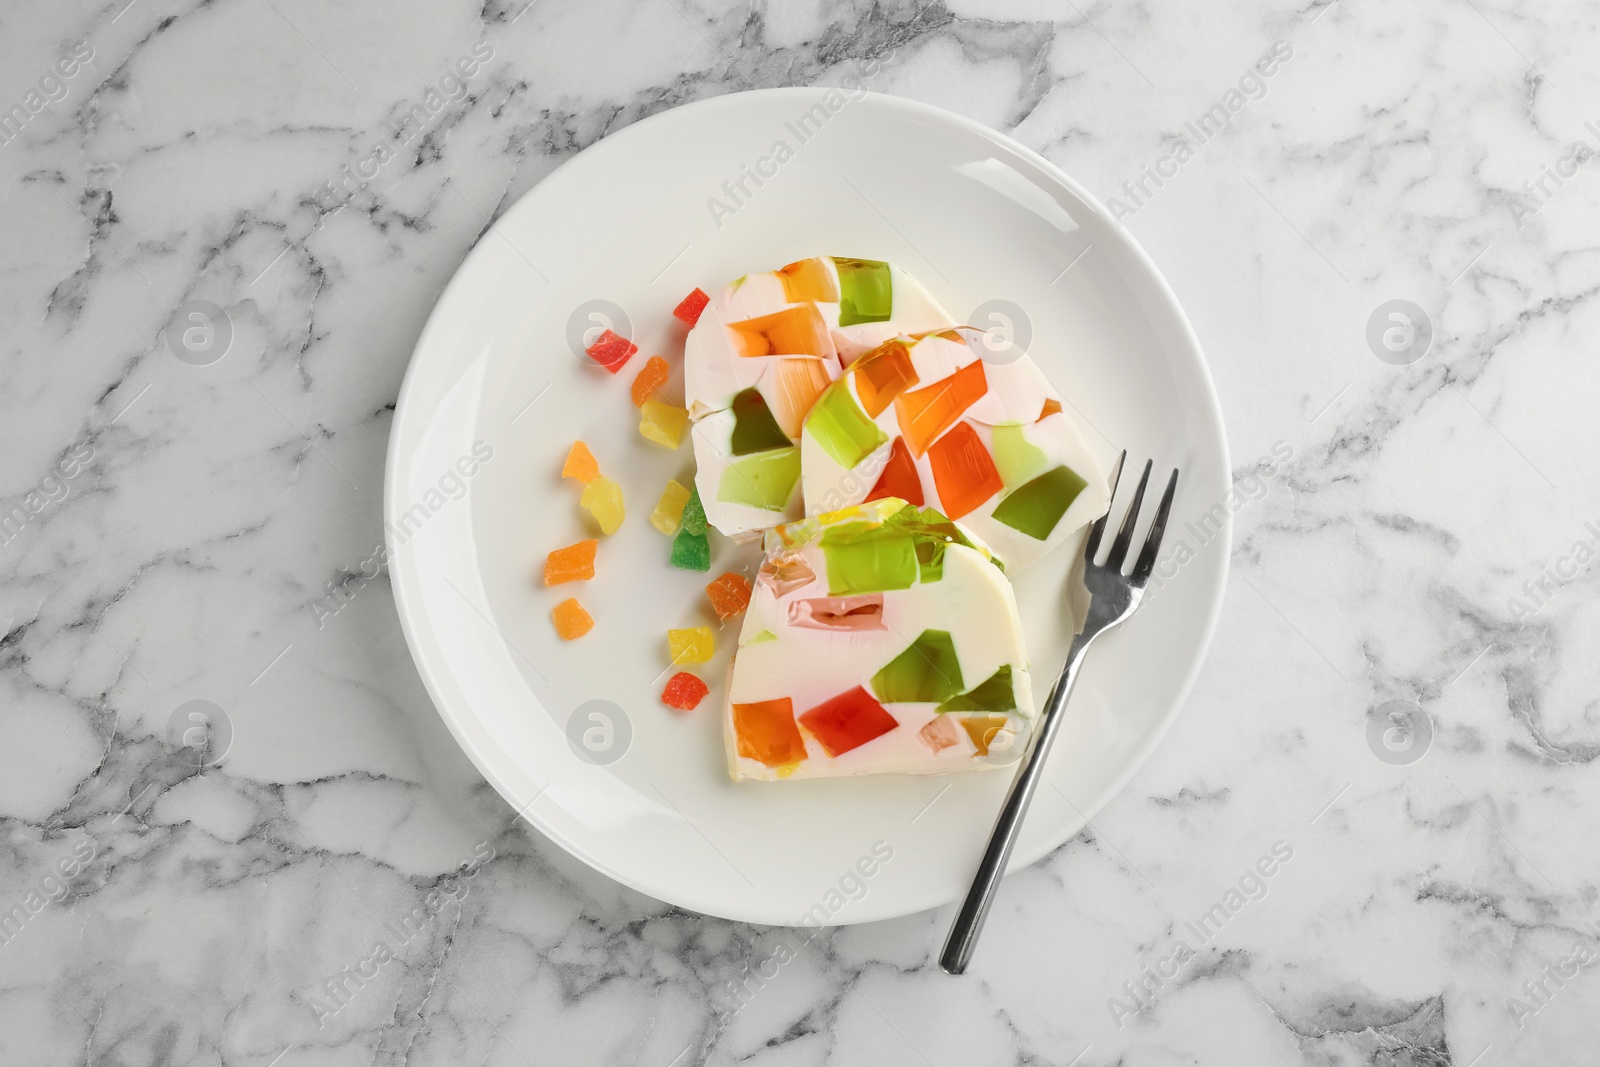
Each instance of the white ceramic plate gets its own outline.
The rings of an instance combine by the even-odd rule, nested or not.
[[[702,585],[755,555],[716,537],[710,575],[668,568],[668,542],[647,520],[666,478],[689,482],[690,446],[672,454],[640,438],[627,387],[650,353],[678,359],[683,331],[670,312],[686,292],[818,253],[891,260],[914,272],[959,319],[997,297],[1023,308],[1033,334],[1027,349],[1075,406],[1083,431],[1109,465],[1118,448],[1184,470],[1172,534],[1196,553],[1129,624],[1094,647],[1011,865],[1029,865],[1073,835],[1130,777],[1172,722],[1197,671],[1221,605],[1229,529],[1205,541],[1182,525],[1222,500],[1231,483],[1221,414],[1195,335],[1157,269],[1093,198],[1042,157],[995,132],[945,111],[888,96],[793,89],[723,96],[646,119],[595,144],[534,187],[483,236],[440,300],[419,340],[395,413],[386,481],[391,581],[420,676],[456,738],[493,786],[540,831],[600,871],[649,895],[700,912],[766,924],[860,923],[943,905],[964,893],[1010,774],[733,784],[726,778],[717,707],[736,622],[720,632],[712,696],[687,717],[659,705],[667,628],[712,623]],[[546,551],[588,536],[574,483],[559,480],[560,463],[574,438],[586,439],[626,493],[628,521],[601,545],[596,579],[547,589],[539,582]],[[1042,700],[1068,642],[1060,592],[1074,551],[1069,546],[1027,572],[1018,593]],[[589,326],[595,300],[623,308],[642,352],[615,378],[573,355],[568,328]],[[594,699],[614,704],[609,764],[582,758],[567,738],[570,716]],[[563,644],[551,629],[550,609],[575,594],[598,621],[589,636]],[[758,169],[735,202],[726,189]]]

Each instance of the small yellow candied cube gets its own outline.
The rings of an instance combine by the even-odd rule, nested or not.
[[[641,407],[641,419],[638,431],[647,439],[671,449],[678,449],[688,425],[687,411],[651,396]]]
[[[714,653],[714,633],[709,627],[695,627],[684,629],[669,629],[668,634],[669,653],[673,664],[688,663],[700,663],[709,661]]]
[[[650,518],[652,525],[662,533],[671,536],[677,532],[683,510],[690,496],[690,490],[675,480],[669,480]]]
[[[625,514],[624,503],[620,486],[613,480],[602,475],[596,477],[585,486],[580,497],[580,506],[591,513],[605,536],[614,533],[622,524]]]

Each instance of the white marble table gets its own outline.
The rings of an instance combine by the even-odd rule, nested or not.
[[[0,1064],[885,1064],[1591,1064],[1600,913],[1596,572],[1600,187],[1596,4],[1346,0],[1328,6],[1077,3],[693,4],[679,0],[448,3],[284,0],[61,0],[0,11],[0,152],[0,929]],[[951,910],[826,933],[735,1010],[731,987],[771,955],[782,933],[688,915],[614,885],[518,825],[448,737],[411,667],[384,577],[374,577],[383,455],[399,381],[427,310],[488,221],[570,155],[641,116],[726,91],[828,80],[854,59],[888,57],[873,86],[961,111],[1036,146],[1126,216],[1182,298],[1207,349],[1225,409],[1239,484],[1233,569],[1220,632],[1186,712],[1151,762],[1081,836],[1008,882],[970,975],[954,981],[932,962]],[[212,702],[234,735],[223,763],[199,769],[174,746],[196,699]],[[1432,343],[1418,356],[1383,306],[1400,299],[1421,309]],[[197,300],[225,310],[225,340],[186,315]],[[1378,707],[1410,708],[1417,730],[1389,732]]]

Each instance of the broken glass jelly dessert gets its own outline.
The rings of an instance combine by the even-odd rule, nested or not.
[[[994,745],[981,746],[958,718],[995,715],[1017,739],[1030,737],[1034,716],[1030,676],[1012,588],[982,543],[940,513],[887,498],[772,528],[765,533],[765,552],[732,661],[724,711],[725,744],[732,778],[766,780],[880,773],[934,773],[996,766],[1005,762]],[[783,744],[772,743],[770,730],[782,733]]]

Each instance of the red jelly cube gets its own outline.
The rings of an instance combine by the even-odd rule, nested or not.
[[[798,721],[817,739],[830,756],[836,757],[894,729],[899,723],[862,687],[858,686],[809,710],[798,717]]]
[[[680,303],[674,310],[673,315],[680,320],[692,327],[697,324],[698,319],[709,301],[708,295],[697,287],[687,296]]]
[[[610,373],[616,374],[632,355],[638,351],[637,346],[608,328],[586,349],[586,354]]]
[[[708,686],[696,676],[687,672],[678,672],[669,679],[661,695],[662,704],[680,711],[689,711],[695,709],[699,703],[709,692]]]

